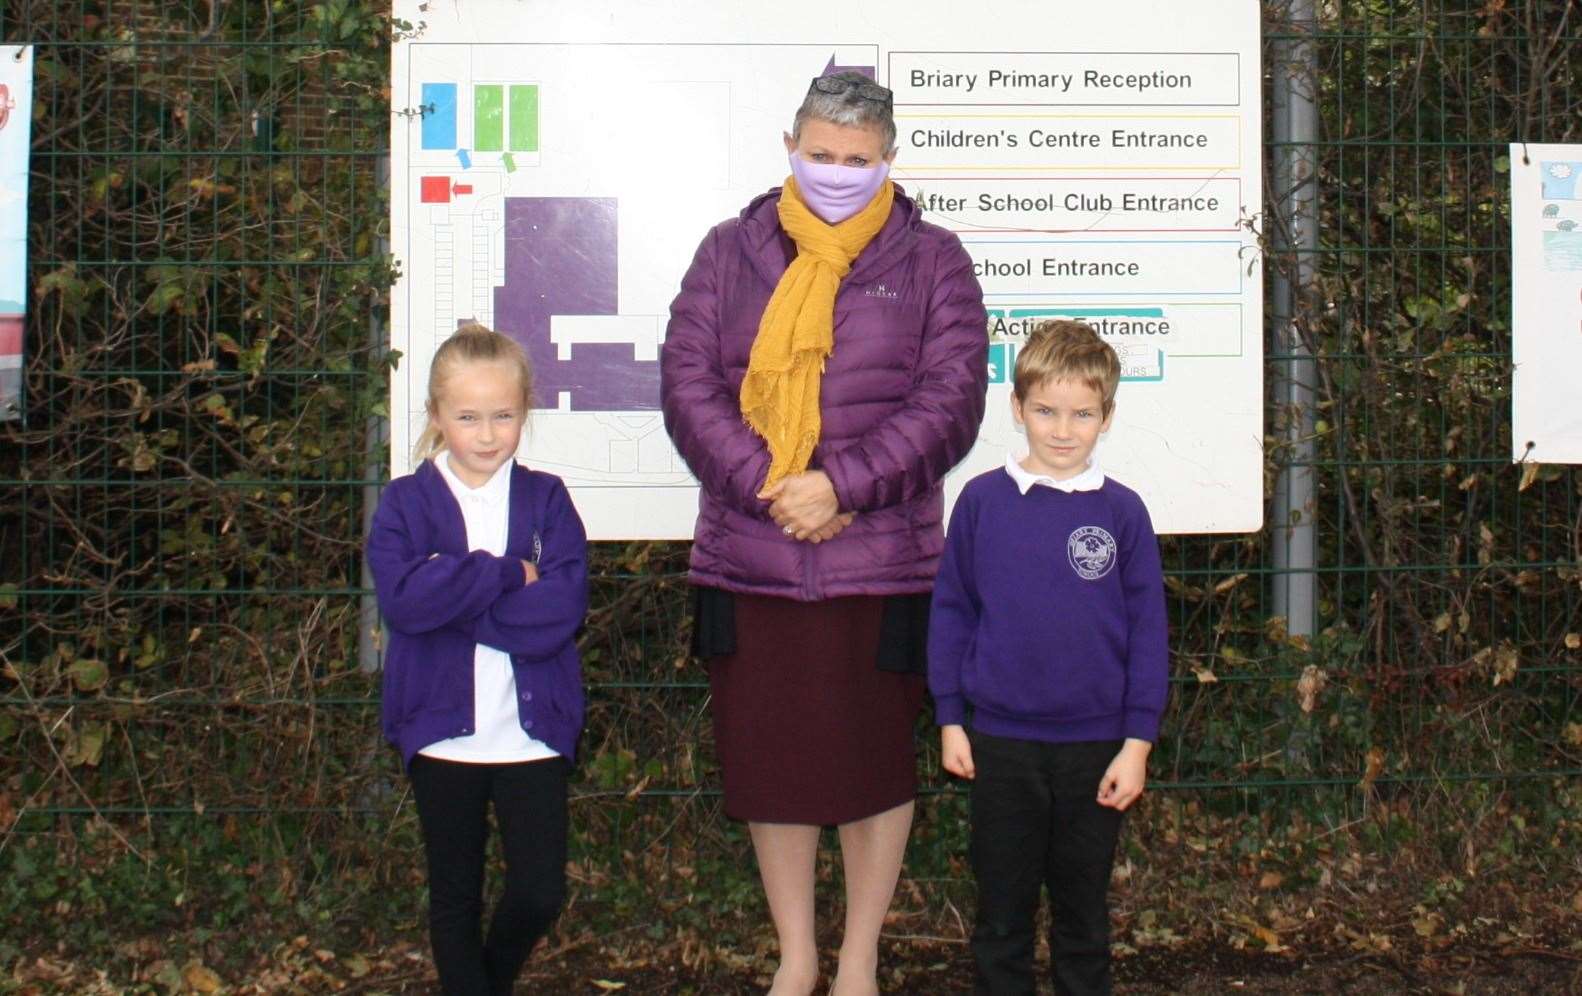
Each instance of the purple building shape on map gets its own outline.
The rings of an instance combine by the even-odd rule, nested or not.
[[[833,53],[820,75],[832,75],[848,71],[854,71],[866,76],[871,79],[876,79],[876,67],[872,66],[844,65],[836,65],[835,57]]]
[[[541,406],[555,408],[561,391],[568,393],[572,411],[651,411],[659,409],[659,374],[657,361],[637,360],[632,343],[572,343],[570,359],[562,360],[551,337],[551,316],[612,316],[618,314],[617,199],[611,198],[559,197],[508,197],[505,201],[505,283],[493,291],[496,328],[513,337],[525,347],[534,370],[536,398]]]

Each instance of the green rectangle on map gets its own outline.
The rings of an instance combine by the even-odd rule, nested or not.
[[[474,148],[478,151],[497,152],[504,150],[504,88],[500,85],[475,85],[474,90]]]
[[[510,89],[510,150],[516,152],[539,152],[539,87],[535,85],[512,85]]]

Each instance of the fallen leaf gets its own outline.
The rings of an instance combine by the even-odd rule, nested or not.
[[[214,993],[219,991],[223,984],[219,976],[213,971],[197,961],[191,961],[183,968],[182,977],[188,987],[198,993]]]
[[[1268,949],[1272,950],[1280,947],[1278,934],[1271,929],[1254,923],[1250,928],[1256,938]]]
[[[1495,674],[1492,682],[1496,687],[1502,683],[1508,684],[1514,679],[1519,663],[1519,653],[1513,645],[1505,643],[1498,648],[1495,655]]]
[[[1540,467],[1539,463],[1532,461],[1526,461],[1522,463],[1522,470],[1518,490],[1521,492],[1527,490],[1536,478]]]
[[[647,787],[652,779],[646,775],[626,793],[626,799],[629,801],[637,799]]]
[[[600,979],[593,979],[592,984],[596,987],[605,991],[617,991],[625,988],[627,983]]]
[[[1570,632],[1565,635],[1564,640],[1564,644],[1567,649],[1575,649],[1582,648],[1582,633]]]
[[[183,978],[180,970],[173,962],[162,959],[151,964],[144,975],[145,980],[154,982],[167,992],[172,992],[182,989],[184,985]]]
[[[1216,584],[1213,589],[1216,594],[1222,594],[1229,591],[1248,578],[1248,573],[1238,573]]]
[[[1312,664],[1305,666],[1297,684],[1297,689],[1300,707],[1303,713],[1311,713],[1315,707],[1317,698],[1319,694],[1327,684],[1327,673],[1321,668]]]
[[[1373,747],[1367,752],[1364,772],[1360,787],[1365,791],[1371,788],[1374,782],[1383,771],[1386,755],[1384,750],[1379,747]]]
[[[1214,672],[1210,669],[1198,666],[1194,666],[1192,669],[1196,678],[1199,683],[1216,683],[1218,679]]]
[[[1283,882],[1283,874],[1272,871],[1268,871],[1263,874],[1259,881],[1259,888],[1262,890],[1270,890],[1279,888]]]

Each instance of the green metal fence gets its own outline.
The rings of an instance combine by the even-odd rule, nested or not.
[[[37,45],[25,425],[0,428],[0,758],[0,853],[18,854],[26,840],[111,833],[140,855],[201,834],[255,834],[352,866],[378,851],[392,822],[411,828],[401,780],[377,732],[377,679],[357,668],[361,529],[370,474],[366,445],[383,412],[388,361],[376,344],[390,271],[380,248],[387,206],[378,168],[388,138],[388,20],[374,4],[339,0],[22,0],[0,8],[0,41]],[[1401,797],[1469,814],[1529,785],[1545,792],[1582,774],[1581,479],[1573,469],[1509,464],[1510,329],[1506,142],[1577,140],[1582,13],[1574,2],[1339,0],[1309,26],[1275,3],[1266,10],[1266,84],[1272,92],[1305,43],[1316,65],[1317,142],[1267,142],[1266,273],[1295,280],[1292,331],[1269,339],[1268,478],[1293,464],[1314,476],[1316,633],[1295,639],[1271,610],[1278,531],[1165,541],[1175,654],[1173,707],[1152,770],[1162,791],[1227,813],[1298,813],[1334,824]],[[676,544],[601,544],[585,653],[592,697],[575,814],[588,854],[659,840],[679,824],[730,837],[718,812],[702,671],[685,660],[684,549]],[[1317,244],[1279,241],[1291,192],[1275,184],[1281,154],[1295,143],[1316,163]],[[923,836],[953,847],[960,800],[926,750]],[[1311,359],[1313,409],[1293,411],[1274,392]]]

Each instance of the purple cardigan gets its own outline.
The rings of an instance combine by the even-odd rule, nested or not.
[[[423,746],[474,731],[474,649],[481,642],[511,655],[523,729],[571,761],[583,723],[584,699],[575,635],[587,609],[586,539],[583,526],[560,478],[515,465],[511,474],[506,555],[497,557],[482,551],[469,552],[462,511],[436,466],[425,460],[413,474],[392,481],[384,490],[371,527],[366,550],[380,608],[390,630],[383,684],[383,731],[407,764]],[[526,586],[521,560],[535,561],[541,579]]]
[[[741,419],[739,393],[763,310],[796,249],[777,223],[778,187],[754,200],[740,215],[713,228],[703,240],[675,298],[661,357],[661,398],[665,423],[674,443],[702,485],[690,576],[698,585],[812,601],[847,595],[890,595],[930,591],[943,545],[942,477],[973,447],[984,411],[987,374],[987,326],[982,294],[967,253],[954,235],[921,219],[921,210],[899,190],[887,224],[856,259],[835,300],[835,344],[821,381],[822,434],[811,464],[829,474],[842,510],[858,512],[854,523],[833,540],[816,546],[783,536],[756,495],[770,463],[764,442]]]

